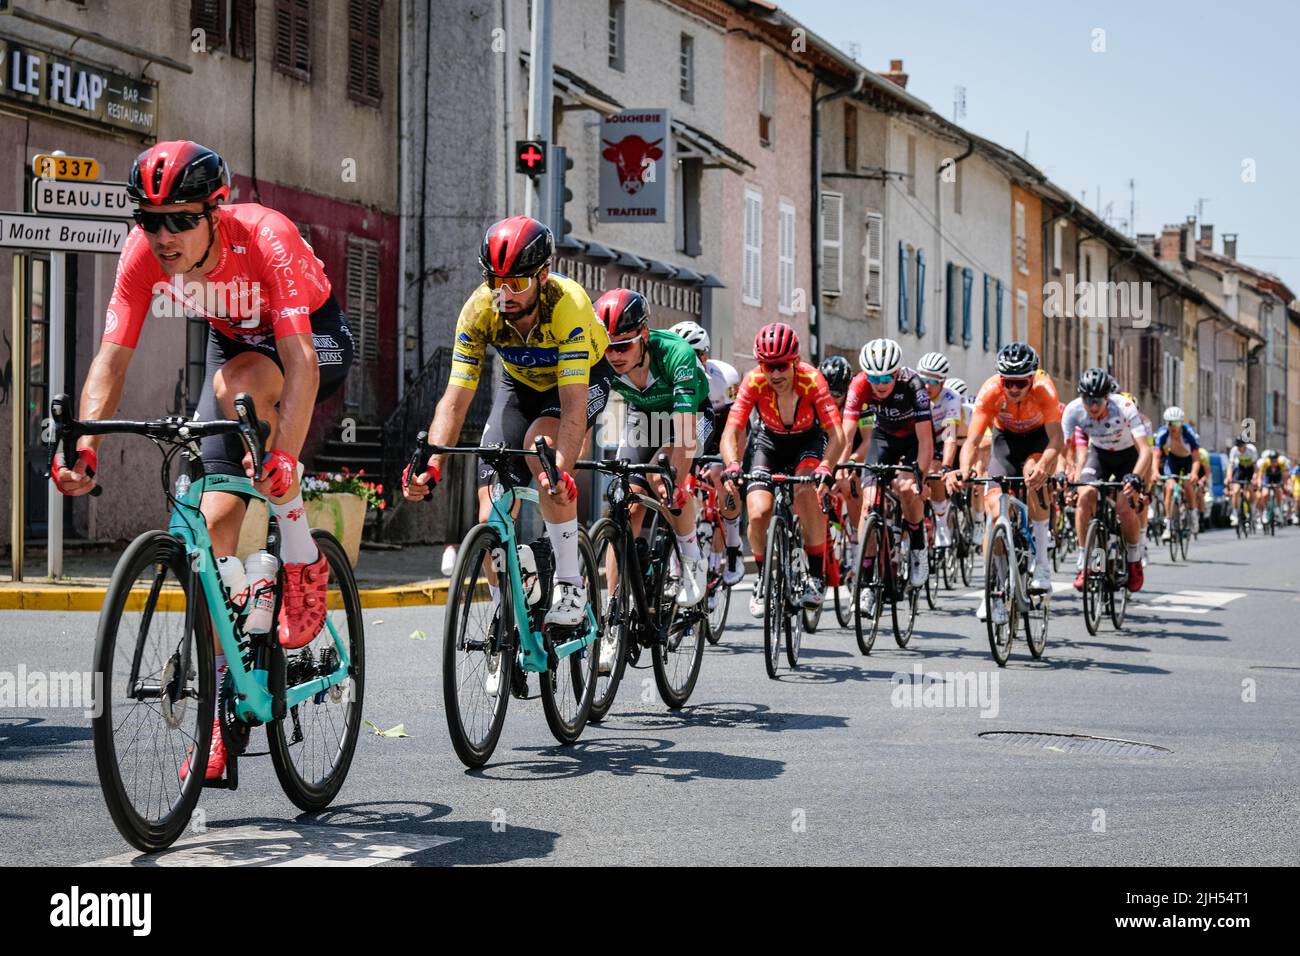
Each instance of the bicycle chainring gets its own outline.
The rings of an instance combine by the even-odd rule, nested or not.
[[[240,719],[236,714],[235,705],[236,701],[233,684],[233,679],[228,672],[223,681],[218,701],[218,717],[221,735],[228,757],[238,757],[244,753],[248,744],[252,726]]]

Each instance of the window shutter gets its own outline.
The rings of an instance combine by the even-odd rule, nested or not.
[[[256,27],[256,9],[255,0],[234,0],[231,21],[231,52],[234,57],[247,60],[252,58],[255,53]]]
[[[972,342],[971,327],[971,297],[973,282],[973,270],[969,267],[963,267],[962,274],[963,289],[962,308],[962,343],[964,347],[969,348]]]
[[[822,197],[822,291],[824,295],[838,296],[842,293],[843,279],[843,197],[841,193],[825,192]]]
[[[762,203],[761,194],[753,191],[746,191],[745,198],[744,233],[744,254],[742,266],[742,296],[744,303],[752,305],[761,305],[761,291]]]
[[[785,314],[793,314],[793,293],[795,277],[795,207],[782,201],[778,207],[778,310]]]
[[[991,277],[987,274],[983,275],[983,300],[982,323],[982,345],[985,352],[989,351],[991,344],[990,311],[990,287]]]
[[[226,0],[190,0],[190,30],[200,29],[204,31],[204,42],[208,50],[215,50],[223,48],[226,42]]]
[[[382,0],[349,0],[348,65],[348,89],[350,97],[369,105],[379,105],[382,99],[380,48]]]
[[[276,0],[274,58],[275,66],[280,70],[305,81],[310,81],[311,59],[310,35],[311,21],[311,9],[310,0]]]
[[[946,313],[945,318],[945,342],[950,345],[956,344],[956,330],[957,308],[956,290],[954,281],[955,265],[951,260],[946,263],[945,286]]]
[[[919,249],[916,252],[916,335],[922,338],[925,332],[924,319],[924,295],[926,268],[926,261],[924,251]]]
[[[907,283],[907,253],[905,244],[900,240],[898,248],[898,327],[900,332],[906,332],[909,327]]]
[[[1004,297],[1004,286],[1000,279],[995,280],[996,292],[996,344],[999,351],[1004,344],[1003,331]]]
[[[866,261],[865,276],[865,305],[868,310],[879,310],[883,304],[883,216],[877,213],[868,213],[866,217],[866,236],[864,247]]]

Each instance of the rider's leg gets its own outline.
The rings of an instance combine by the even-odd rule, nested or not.
[[[748,540],[757,565],[758,578],[761,583],[763,571],[765,541],[773,505],[773,497],[770,491],[765,488],[755,488],[751,487],[746,496],[746,506],[749,519],[748,524]]]
[[[934,515],[936,530],[936,543],[942,546],[946,546],[951,543],[951,538],[949,524],[949,499],[946,486],[941,479],[935,479],[927,482],[927,488]]]
[[[578,548],[577,500],[565,502],[557,496],[543,493],[539,495],[539,506],[555,560],[555,582],[582,586],[584,582]],[[536,436],[542,436],[553,446],[559,433],[560,419],[544,416],[530,426],[525,435],[524,448],[531,448]],[[542,473],[542,465],[539,459],[531,457],[526,459],[535,479]]]
[[[1095,512],[1099,492],[1093,487],[1079,487],[1078,492],[1075,519],[1076,534],[1080,545],[1078,552],[1078,566],[1082,568],[1084,559],[1083,552],[1083,547],[1086,542],[1087,529]]]
[[[793,504],[794,510],[799,519],[805,552],[809,560],[809,569],[812,576],[818,578],[824,578],[824,562],[826,531],[826,518],[820,507],[817,493],[811,485],[799,485],[795,491]],[[810,475],[816,466],[816,461],[805,459],[796,470],[797,475]]]

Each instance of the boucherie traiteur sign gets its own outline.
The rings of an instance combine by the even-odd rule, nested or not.
[[[669,110],[648,108],[626,110],[603,118],[600,127],[601,136],[598,220],[606,222],[665,222],[667,189],[671,166],[669,123]]]
[[[0,100],[19,103],[38,110],[72,116],[84,121],[148,136],[155,136],[157,125],[157,85],[155,81],[134,78],[107,68],[22,42],[0,37]]]

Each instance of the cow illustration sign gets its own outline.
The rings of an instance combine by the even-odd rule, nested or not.
[[[671,168],[670,116],[667,109],[626,109],[603,119],[601,125],[599,195],[598,220],[605,222],[666,222],[667,189]]]

